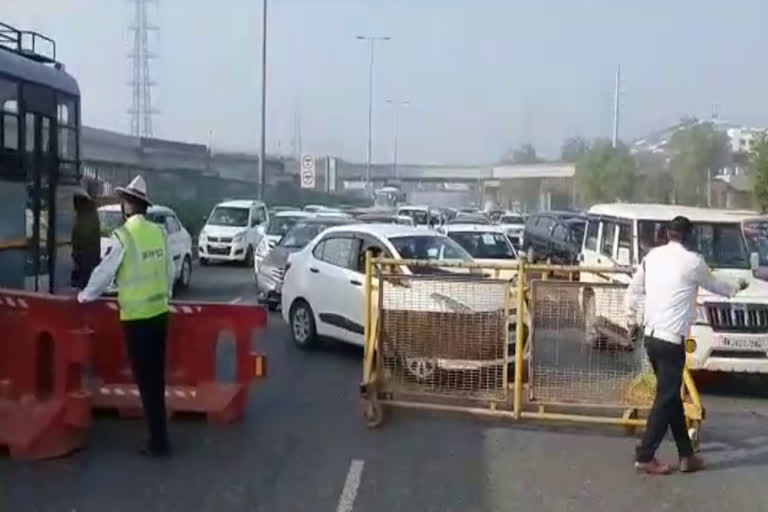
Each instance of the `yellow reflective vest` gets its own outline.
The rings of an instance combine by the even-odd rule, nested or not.
[[[165,235],[161,228],[139,215],[134,215],[128,219],[122,227],[118,228],[115,233],[124,248],[124,255],[116,276],[116,283],[118,287],[118,301],[121,321],[143,320],[168,312],[168,273]]]

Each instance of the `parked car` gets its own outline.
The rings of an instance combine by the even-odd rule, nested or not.
[[[402,206],[398,208],[396,214],[399,216],[407,216],[412,218],[414,225],[419,226],[429,226],[432,215],[431,209],[427,206],[415,206],[410,205],[406,206]]]
[[[542,212],[530,216],[525,227],[523,237],[523,249],[526,253],[529,260],[534,262],[551,260],[555,264],[577,264],[586,225],[586,218],[581,214],[570,212]]]
[[[448,237],[422,228],[388,224],[356,224],[330,228],[310,242],[305,248],[293,254],[284,275],[282,291],[282,314],[289,326],[294,343],[304,349],[314,345],[320,337],[327,337],[357,345],[363,346],[364,302],[364,265],[366,251],[371,250],[385,257],[445,261],[471,261],[471,256],[459,245]],[[421,302],[426,307],[443,307],[433,303],[438,300],[434,282]],[[419,270],[440,273],[451,273],[436,267],[424,268]],[[403,267],[402,273],[411,273],[416,270]]]
[[[321,232],[330,227],[343,225],[354,222],[350,219],[333,217],[309,217],[297,222],[265,256],[259,265],[254,268],[259,301],[267,305],[270,310],[276,310],[280,304],[284,273],[290,256],[303,248]]]
[[[463,247],[472,257],[475,262],[494,264],[507,263],[517,260],[517,253],[502,227],[490,225],[458,224],[450,224],[445,227],[445,234]],[[517,270],[509,269],[498,272],[498,277],[502,279],[511,279],[517,274]]]
[[[162,227],[166,233],[169,251],[173,260],[175,273],[174,278],[177,287],[183,289],[188,288],[191,282],[192,272],[192,239],[189,233],[181,223],[173,210],[163,206],[155,205],[148,209],[146,218]],[[112,233],[124,223],[124,218],[119,204],[100,206],[98,213],[101,229],[101,253],[103,258],[107,250]],[[114,293],[117,289],[110,287],[109,292]]]
[[[274,213],[270,218],[266,230],[266,241],[269,249],[276,246],[279,241],[287,232],[291,230],[296,223],[302,220],[312,217],[314,214],[298,210],[287,210]]]
[[[317,205],[309,204],[311,205],[306,205],[303,207],[303,211],[311,213],[314,213],[318,211],[326,208],[325,206],[321,205]]]
[[[754,276],[760,262],[760,252],[750,249],[749,232],[760,219],[755,212],[656,204],[615,203],[594,205],[588,212],[588,223],[582,249],[582,264],[589,267],[616,266],[636,268],[652,248],[667,243],[667,223],[680,214],[693,222],[693,230],[685,244],[689,249],[700,254],[716,277],[733,282],[739,279],[745,279],[750,285],[729,300],[700,288],[695,309],[696,318],[688,337],[695,342],[687,360],[688,367],[693,370],[741,373],[768,373],[768,283]],[[600,285],[608,281],[629,283],[629,274],[607,275],[601,272],[581,271],[580,276],[583,291],[580,299],[585,319],[586,340],[596,346],[603,346],[607,343],[628,344],[626,337],[613,342],[612,333],[621,332],[627,321],[622,307],[615,307],[610,291]]]
[[[262,239],[266,233],[266,227],[269,221],[269,214],[266,206],[262,201],[242,200],[235,200],[221,203],[215,206],[200,234],[198,244],[200,263],[206,266],[210,261],[242,262],[249,266],[254,265],[255,251]]]
[[[499,220],[499,224],[505,232],[516,249],[521,249],[523,245],[523,241],[525,226],[525,219],[522,214],[508,212],[500,216]]]

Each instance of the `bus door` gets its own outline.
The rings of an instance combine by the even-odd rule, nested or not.
[[[56,152],[56,132],[55,127],[56,103],[53,91],[25,83],[23,88],[24,104],[23,131],[23,161],[27,185],[26,220],[27,251],[25,269],[25,288],[29,290],[48,292],[53,292],[53,281],[56,243],[54,230],[55,226]]]

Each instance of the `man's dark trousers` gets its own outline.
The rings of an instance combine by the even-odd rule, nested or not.
[[[648,417],[647,426],[641,443],[636,450],[636,462],[646,463],[652,460],[669,427],[672,432],[680,457],[687,457],[693,454],[692,444],[687,432],[681,390],[685,360],[685,352],[682,344],[673,343],[651,337],[645,337],[645,345],[647,353],[657,379],[657,386],[655,399]]]
[[[132,321],[126,321],[122,322],[126,337],[126,347],[131,362],[133,374],[138,387],[149,431],[149,441],[148,448],[154,451],[163,452],[169,448],[165,399],[165,367],[168,314],[166,313],[150,318]]]

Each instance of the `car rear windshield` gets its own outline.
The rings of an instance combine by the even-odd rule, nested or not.
[[[516,255],[514,250],[508,239],[503,233],[491,232],[483,232],[470,231],[466,232],[451,232],[447,235],[455,241],[475,259],[515,259]]]
[[[520,216],[509,215],[505,215],[500,218],[500,223],[503,224],[524,224],[524,219]]]
[[[100,224],[101,237],[110,237],[115,230],[123,225],[124,221],[123,215],[121,211],[108,211],[100,210],[98,213]]]
[[[207,223],[210,225],[236,227],[244,227],[248,225],[249,209],[237,207],[215,207]]]
[[[300,249],[304,247],[321,232],[330,227],[342,224],[337,222],[327,222],[329,223],[317,222],[306,223],[298,222],[293,228],[288,231],[280,241],[278,245],[290,249]]]
[[[693,231],[686,243],[686,247],[695,252],[699,253],[711,268],[749,269],[749,258],[740,223],[716,223],[694,222]],[[667,243],[667,223],[662,221],[638,221],[638,242],[640,257],[643,258],[651,248]]]
[[[426,236],[403,236],[390,238],[391,242],[394,246],[401,258],[406,259],[428,260],[435,261],[471,261],[471,256],[459,245],[448,237],[438,236],[424,235]]]
[[[294,216],[273,216],[270,220],[267,229],[267,234],[270,235],[284,236],[298,221],[302,217]]]

